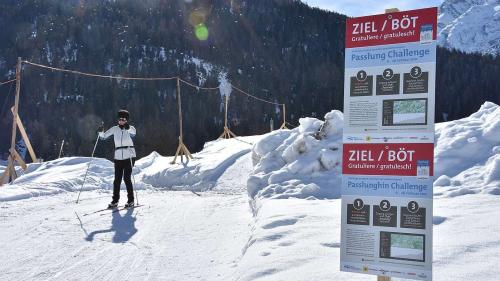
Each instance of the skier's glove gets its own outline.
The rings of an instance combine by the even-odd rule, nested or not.
[[[127,122],[125,125],[124,123],[124,127],[127,131],[130,127],[130,126]]]
[[[104,130],[104,126],[102,125],[100,125],[97,130],[98,134],[99,132],[103,132]]]

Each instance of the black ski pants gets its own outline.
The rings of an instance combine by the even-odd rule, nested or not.
[[[113,186],[113,193],[112,202],[118,202],[120,197],[120,186],[123,178],[125,183],[127,191],[127,198],[128,198],[127,202],[134,202],[134,196],[133,187],[131,179],[132,169],[134,163],[135,165],[135,158],[132,158],[132,164],[130,159],[120,160],[114,160],[115,176]]]

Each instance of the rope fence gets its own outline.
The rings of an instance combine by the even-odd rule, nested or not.
[[[220,89],[219,85],[218,87],[205,87],[197,86],[184,80],[180,78],[179,77],[179,81],[180,81],[185,84],[192,87],[197,89],[198,90],[220,90]]]
[[[125,76],[117,75],[119,76],[107,75],[103,75],[85,72],[65,69],[61,68],[44,65],[24,60],[23,59],[22,63],[46,69],[79,75],[100,78],[112,79],[121,80],[142,80],[147,81],[170,80],[179,79],[179,81],[186,85],[190,86],[199,90],[220,90],[220,86],[214,87],[204,87],[198,86],[183,79],[177,76],[167,77],[137,77]],[[281,106],[285,103],[279,103],[263,99],[249,93],[231,84],[232,89],[233,89],[240,93],[257,100],[267,103]],[[14,79],[0,84],[0,85],[12,82],[17,79]]]
[[[270,104],[283,106],[285,104],[283,103],[278,103],[266,100],[260,98],[250,94],[238,88],[233,85],[231,85],[232,88],[237,91],[247,96],[263,102],[269,103]]]
[[[213,87],[206,87],[198,86],[183,79],[178,76],[164,77],[140,77],[116,75],[104,75],[55,67],[41,64],[19,59],[18,64],[25,64],[44,69],[96,78],[113,79],[120,80],[153,81],[176,80],[176,88],[178,100],[179,126],[179,145],[172,163],[173,165],[180,154],[181,159],[181,163],[183,159],[182,156],[185,155],[189,161],[189,159],[193,159],[183,140],[183,123],[181,99],[181,89],[180,84],[186,85],[193,88],[200,90],[212,91],[221,90],[221,86]],[[261,102],[282,107],[283,123],[280,129],[286,129],[288,122],[286,122],[286,111],[285,104],[264,99],[251,94],[231,84],[230,83],[231,88],[240,94]],[[225,116],[224,131],[219,138],[225,138],[238,137],[229,129],[228,122],[228,117],[229,95],[225,94]],[[1,85],[13,82],[18,80],[18,78],[0,83]]]
[[[179,78],[177,76],[171,77],[154,77],[150,78],[146,77],[134,77],[120,76],[102,75],[91,73],[84,72],[65,69],[48,66],[27,61],[22,61],[22,64],[23,63],[38,67],[62,72],[69,73],[86,76],[100,78],[112,79],[121,80],[143,80],[148,81],[167,80],[171,80]]]
[[[17,80],[18,79],[13,79],[11,80],[10,80],[3,82],[0,83],[0,86],[6,84],[11,83]]]

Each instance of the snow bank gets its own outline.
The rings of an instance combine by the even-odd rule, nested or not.
[[[154,152],[148,156],[137,161],[136,165],[140,170],[139,174],[140,182],[139,186],[143,188],[167,188],[175,190],[186,190],[201,191],[213,188],[217,180],[227,168],[233,164],[238,158],[247,153],[249,153],[254,142],[260,138],[258,135],[253,137],[240,137],[236,139],[220,139],[206,143],[202,151],[193,155],[194,159],[186,163],[171,165],[172,157],[164,157]]]
[[[164,188],[178,190],[190,190],[197,191],[211,189],[221,174],[241,156],[250,152],[253,143],[261,137],[254,137],[243,137],[227,140],[221,139],[206,143],[202,151],[193,155],[194,159],[186,163],[170,164],[174,157],[164,157],[155,152],[137,161],[133,171],[136,189]],[[19,177],[12,184],[1,186],[0,191],[0,201],[7,201],[23,199],[43,195],[49,195],[80,190],[89,163],[92,159],[89,171],[83,190],[99,190],[112,191],[114,176],[114,164],[110,161],[102,158],[74,157],[68,157],[42,163],[29,164],[26,172],[18,168]],[[1,171],[6,167],[0,167]]]
[[[449,122],[436,124],[435,169],[436,179],[434,183],[435,195],[443,195],[452,197],[480,192],[500,195],[500,106],[486,101],[477,112],[466,118]]]
[[[68,157],[42,163],[36,163],[28,164],[28,170],[22,171],[18,166],[16,170],[19,176],[12,184],[4,185],[0,189],[0,201],[7,201],[16,200],[45,195],[51,195],[67,191],[77,191],[81,188],[87,167],[90,161],[92,161],[86,183],[83,190],[90,190],[104,188],[109,188],[113,173],[113,163],[105,159],[95,158],[94,160],[88,157]]]
[[[338,198],[340,194],[343,116],[340,111],[334,110],[325,115],[325,121],[312,118],[301,118],[299,127],[292,130],[282,130],[269,133],[253,147],[252,154],[254,169],[247,182],[248,192],[251,197],[274,198]]]
[[[342,113],[335,110],[325,115],[325,121],[312,118],[301,118],[299,127],[292,130],[277,131],[266,135],[263,139],[254,145],[252,152],[254,170],[247,182],[249,196],[253,198],[336,198],[340,197],[342,144],[341,142],[343,119]],[[435,166],[435,195],[456,196],[480,192],[500,195],[500,106],[486,101],[477,112],[466,118],[436,125]]]

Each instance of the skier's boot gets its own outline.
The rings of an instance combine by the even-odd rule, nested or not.
[[[135,207],[133,206],[135,205],[133,201],[129,202],[127,202],[124,207],[127,208]]]
[[[108,209],[112,209],[117,208],[118,204],[118,202],[112,202],[108,205]]]

